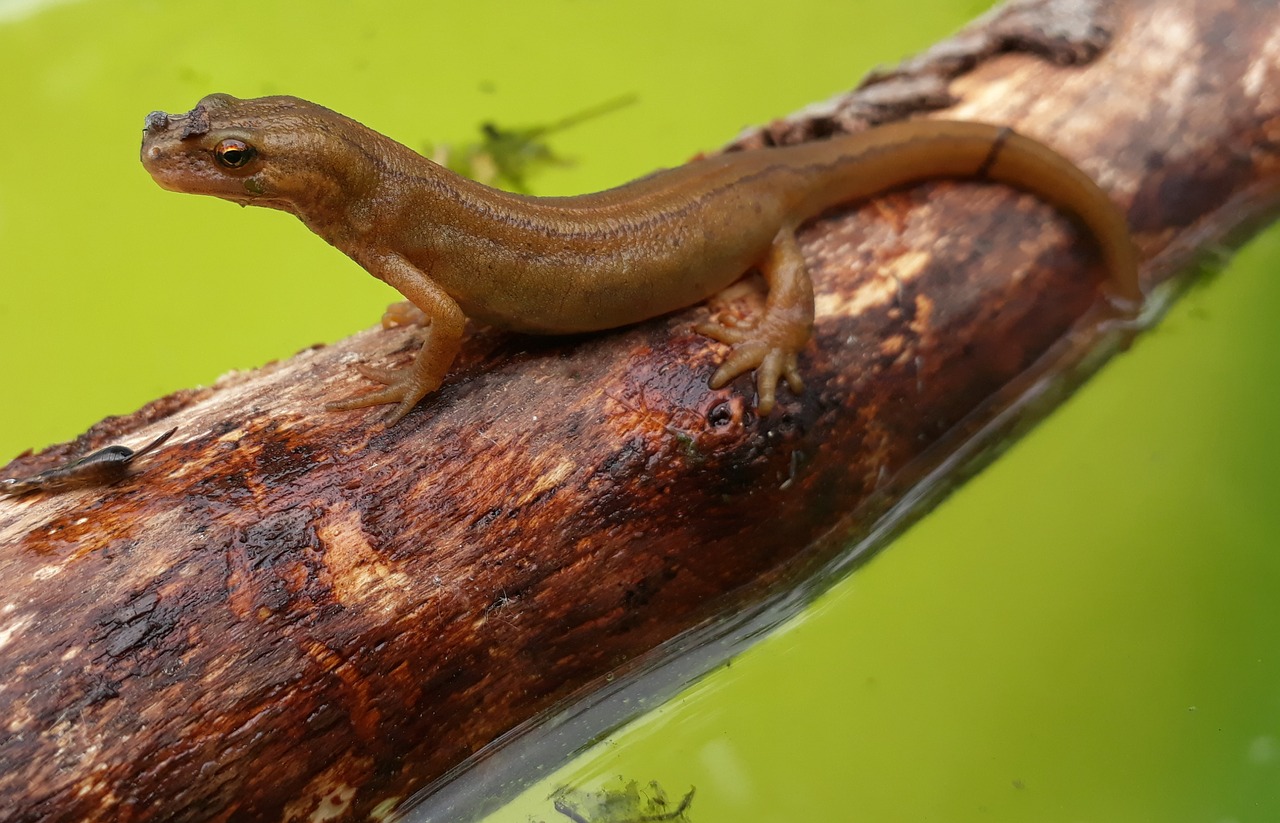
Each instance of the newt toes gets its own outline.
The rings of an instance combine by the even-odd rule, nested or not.
[[[384,387],[329,408],[393,404],[395,420],[441,385],[460,346],[465,316],[527,334],[568,334],[618,328],[701,302],[756,267],[770,288],[763,313],[753,325],[738,327],[703,322],[697,330],[731,347],[710,383],[715,388],[754,368],[760,415],[770,413],[780,378],[796,393],[802,389],[797,357],[811,336],[814,309],[811,280],[795,240],[795,228],[825,210],[907,184],[938,177],[987,179],[1024,189],[1079,217],[1101,246],[1111,295],[1132,308],[1141,302],[1135,253],[1123,214],[1087,175],[1049,147],[996,125],[954,121],[909,121],[802,145],[712,156],[605,191],[573,197],[541,198],[502,192],[461,177],[353,120],[302,99],[283,96],[244,100],[213,93],[184,115],[153,112],[146,120],[140,159],[159,186],[288,211],[375,276],[393,286],[421,312],[428,339],[408,369],[362,371]]]

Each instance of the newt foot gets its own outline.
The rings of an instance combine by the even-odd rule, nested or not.
[[[695,332],[732,346],[730,353],[710,379],[709,386],[716,390],[740,375],[754,369],[758,398],[756,409],[761,416],[767,416],[775,405],[777,384],[780,378],[784,378],[793,393],[799,394],[804,390],[798,367],[798,353],[806,342],[807,334],[798,334],[793,325],[784,323],[770,323],[767,318],[756,326],[750,327],[708,321],[695,325]]]
[[[425,396],[440,386],[441,380],[423,379],[417,369],[410,367],[394,369],[381,368],[358,364],[355,368],[364,377],[375,382],[384,384],[385,388],[340,401],[328,402],[325,407],[331,411],[348,411],[381,404],[396,404],[384,420],[388,426],[399,421]]]

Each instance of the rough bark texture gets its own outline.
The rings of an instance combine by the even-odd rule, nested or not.
[[[701,307],[610,335],[542,340],[475,330],[446,388],[391,430],[375,424],[377,413],[323,413],[320,403],[360,389],[351,361],[408,360],[416,333],[378,330],[103,421],[75,442],[14,461],[3,475],[29,474],[112,442],[138,446],[173,425],[179,433],[117,486],[0,500],[0,717],[0,819],[76,821],[350,819],[382,818],[401,799],[553,702],[788,574],[834,531],[852,534],[944,457],[944,447],[1004,406],[1032,369],[1071,368],[1104,343],[1095,322],[1100,272],[1088,238],[1042,202],[996,186],[940,182],[885,196],[815,221],[801,236],[819,290],[816,338],[802,362],[809,388],[763,421],[752,416],[749,380],[713,392],[705,384],[723,350],[689,330]],[[1073,157],[1124,206],[1144,256],[1148,290],[1190,265],[1196,248],[1273,216],[1280,187],[1280,10],[1272,0],[1132,0],[1122,3],[1022,3],[995,13],[899,70],[876,75],[866,89],[745,137],[744,143],[788,142],[949,104],[946,116],[1007,123]]]

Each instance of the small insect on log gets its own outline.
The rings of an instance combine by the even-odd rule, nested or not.
[[[37,491],[59,491],[96,485],[107,485],[117,482],[126,476],[130,465],[134,460],[158,447],[170,438],[177,431],[176,427],[165,432],[149,443],[136,451],[122,445],[111,445],[65,464],[25,478],[9,478],[0,480],[0,494],[19,495]]]

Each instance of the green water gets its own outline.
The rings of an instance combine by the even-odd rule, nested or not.
[[[695,786],[694,821],[1267,821],[1280,818],[1280,576],[1276,467],[1280,457],[1276,311],[1280,298],[1280,231],[1253,243],[1228,271],[1191,292],[1159,327],[1107,368],[1055,415],[878,557],[781,630],[494,816],[491,821],[562,820],[545,797],[562,782],[589,787],[617,776],[659,783],[674,797]],[[484,119],[514,126],[545,122],[628,92],[638,104],[563,134],[553,144],[579,164],[536,178],[539,193],[569,193],[607,186],[723,143],[738,130],[847,88],[870,66],[911,54],[986,7],[979,2],[645,2],[286,3],[216,6],[135,0],[81,0],[32,13],[0,0],[0,92],[8,140],[0,159],[0,457],[73,436],[101,417],[370,325],[394,295],[285,215],[160,191],[136,163],[142,119],[152,109],[184,111],[206,92],[299,94],[342,110],[409,143],[471,139]]]

